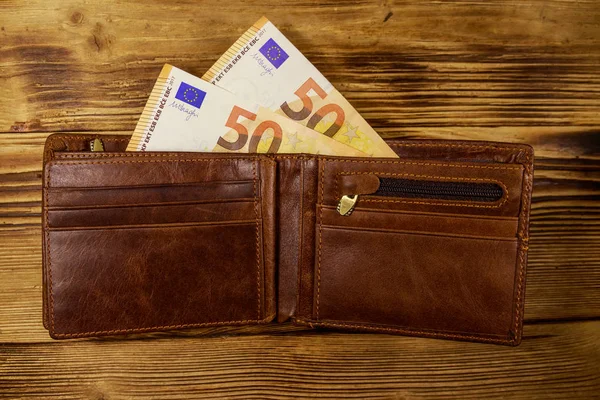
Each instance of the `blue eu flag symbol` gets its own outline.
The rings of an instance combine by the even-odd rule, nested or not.
[[[175,96],[175,98],[180,100],[187,104],[199,109],[207,93],[184,82],[182,82]]]
[[[270,63],[277,69],[290,57],[271,37],[258,51],[263,54]]]

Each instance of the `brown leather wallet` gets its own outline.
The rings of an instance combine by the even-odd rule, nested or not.
[[[158,152],[152,153],[124,152],[129,137],[55,134],[47,139],[44,157],[43,200],[43,229],[44,325],[55,339],[158,331],[207,326],[264,324],[276,319],[310,326],[518,345],[522,332],[529,217],[533,174],[533,152],[530,146],[500,143],[418,140],[388,140],[400,159],[356,158],[310,155],[223,154]],[[106,152],[90,152],[90,142],[100,136]]]

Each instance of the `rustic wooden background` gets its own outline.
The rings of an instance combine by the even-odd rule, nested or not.
[[[445,1],[307,1],[281,6],[279,1],[90,1],[0,0],[0,397],[89,399],[249,397],[260,398],[298,397],[389,398],[405,399],[433,397],[590,398],[600,394],[600,6],[597,0]],[[283,325],[259,329],[219,329],[141,336],[129,341],[105,340],[51,341],[41,323],[41,251],[40,217],[42,145],[51,132],[131,133],[163,63],[168,62],[200,76],[252,23],[265,13],[332,82],[382,135],[415,138],[480,139],[531,143],[536,153],[532,234],[526,297],[526,322],[523,344],[518,348],[370,334],[313,333]]]

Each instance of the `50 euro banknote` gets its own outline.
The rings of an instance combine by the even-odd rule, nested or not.
[[[246,100],[255,102],[305,126],[372,156],[381,157],[398,157],[396,154],[351,105],[298,49],[266,18],[262,17],[236,41],[201,78],[229,91]]]
[[[128,145],[127,151],[175,151],[210,152],[305,153],[365,157],[364,153],[324,136],[252,102],[242,100],[227,91],[173,66],[166,64],[161,71]]]

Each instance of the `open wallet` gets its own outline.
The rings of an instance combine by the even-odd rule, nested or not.
[[[266,324],[275,321],[343,330],[408,335],[514,345],[521,342],[533,172],[533,151],[529,145],[484,142],[429,140],[386,140],[400,158],[351,158],[319,155],[162,152],[124,152],[130,137],[114,135],[79,135],[55,134],[48,137],[44,155],[43,192],[43,275],[44,324],[54,339],[126,334],[210,326]],[[105,152],[90,152],[90,142],[100,137]]]

